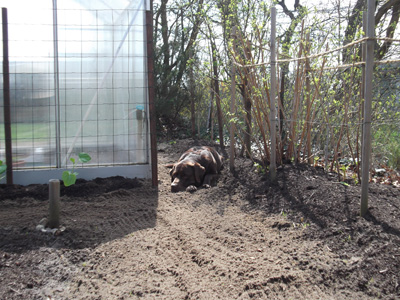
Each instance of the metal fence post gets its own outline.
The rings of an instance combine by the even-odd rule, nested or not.
[[[4,106],[4,119],[5,141],[6,163],[7,167],[6,174],[7,185],[13,185],[13,174],[12,151],[12,146],[11,123],[10,98],[10,88],[9,65],[8,38],[8,19],[7,8],[2,8],[2,23],[3,45],[3,84]]]

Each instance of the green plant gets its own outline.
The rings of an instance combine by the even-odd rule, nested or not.
[[[355,184],[357,185],[359,183],[357,174],[355,172],[352,176],[353,179]]]
[[[62,179],[64,184],[64,186],[68,187],[69,186],[75,184],[76,180],[76,176],[79,174],[76,172],[74,172],[77,162],[76,162],[75,158],[71,157],[70,160],[72,163],[72,170],[65,170],[62,175]],[[86,153],[82,152],[77,156],[79,157],[78,160],[82,163],[86,163],[90,161],[91,159],[90,155]]]
[[[390,166],[395,169],[400,170],[400,151],[399,144],[396,145],[394,142],[393,144],[389,145],[389,157],[388,162],[389,166]]]
[[[350,243],[352,239],[350,234],[346,236],[345,235],[344,240],[345,242]]]
[[[315,156],[314,159],[314,167],[317,166],[318,162],[320,158],[321,157]]]
[[[343,180],[345,181],[346,179],[347,169],[348,171],[349,165],[342,164],[344,165],[341,165],[340,169],[343,173]]]
[[[265,170],[263,166],[255,162],[254,165],[255,169],[256,167],[256,172],[260,174],[265,174]]]
[[[1,180],[5,177],[4,173],[6,172],[7,168],[7,166],[3,163],[4,162],[0,160],[0,180]]]

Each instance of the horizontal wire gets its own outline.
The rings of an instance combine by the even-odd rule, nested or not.
[[[346,45],[330,50],[318,53],[313,55],[305,56],[297,58],[293,58],[280,60],[279,59],[274,61],[276,63],[285,63],[301,61],[321,57],[345,49],[369,40],[375,40],[395,42],[400,42],[400,39],[382,38],[376,38],[367,37],[360,39]],[[244,68],[264,66],[272,63],[270,62],[266,62],[255,64],[248,64],[244,65],[237,62],[234,59],[233,62],[236,66]],[[357,65],[364,64],[364,62],[358,62],[356,63],[347,65],[332,67],[335,68],[347,67],[351,65]],[[387,61],[377,61],[374,63],[388,63],[393,62],[389,60]],[[394,60],[394,62],[398,62],[399,60]]]

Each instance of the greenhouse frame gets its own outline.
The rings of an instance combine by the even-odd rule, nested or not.
[[[149,84],[148,25],[146,12],[150,11],[149,0],[126,1],[104,0],[100,1],[70,0],[59,1],[55,0],[39,1],[20,0],[2,3],[7,12],[6,25],[3,19],[2,56],[7,52],[7,59],[2,60],[2,74],[0,83],[3,91],[8,88],[9,97],[0,95],[0,160],[5,164],[11,146],[12,166],[12,181],[16,184],[46,183],[51,179],[60,179],[63,171],[75,168],[79,178],[92,179],[98,177],[121,176],[132,178],[151,178],[156,162],[153,158],[156,151],[151,137],[149,93]],[[90,155],[91,160],[84,164],[78,161],[78,155],[83,152]],[[5,24],[7,28],[7,39],[4,32]],[[11,138],[7,136],[7,128],[11,133]],[[9,69],[4,72],[5,62]]]

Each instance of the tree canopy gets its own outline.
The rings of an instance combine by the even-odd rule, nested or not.
[[[154,2],[154,31],[157,117],[160,135],[173,137],[177,134],[188,134],[223,140],[231,123],[235,123],[235,136],[242,149],[241,153],[251,156],[254,150],[260,152],[263,160],[268,161],[269,154],[262,150],[268,141],[269,121],[268,117],[269,105],[270,16],[271,6],[270,1],[247,0],[159,0]],[[362,113],[362,68],[358,65],[362,60],[361,43],[350,47],[343,47],[363,37],[362,16],[366,6],[366,0],[345,1],[337,0],[314,2],[298,0],[291,2],[282,0],[274,2],[278,10],[277,27],[278,76],[278,107],[280,138],[278,145],[281,160],[305,159],[305,138],[312,144],[313,159],[319,157],[320,149],[329,148],[337,160],[343,150],[356,161],[359,153]],[[391,61],[391,64],[375,64],[375,89],[374,118],[380,121],[376,136],[377,148],[381,138],[395,132],[399,136],[400,130],[392,121],[400,119],[398,60],[398,43],[400,0],[378,0],[375,12],[375,61]],[[229,111],[232,62],[239,65],[253,65],[253,67],[238,67],[234,84],[237,97],[234,116]],[[315,54],[337,48],[341,50],[306,61],[288,62],[279,62],[279,60]],[[393,151],[384,151],[389,157]]]

